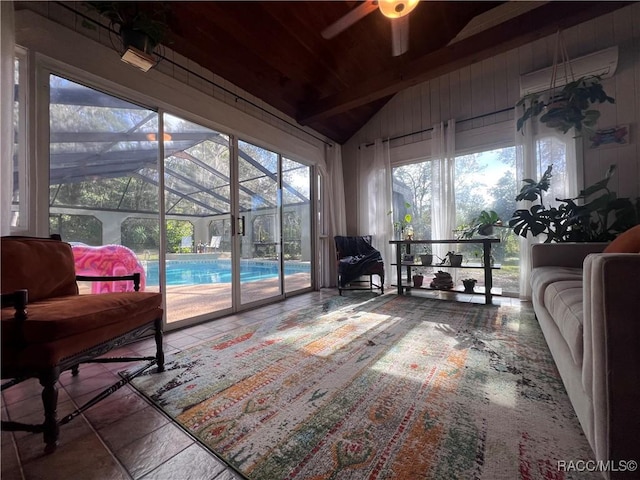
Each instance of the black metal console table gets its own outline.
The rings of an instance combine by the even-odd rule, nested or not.
[[[491,264],[491,244],[501,242],[496,238],[481,238],[479,239],[455,239],[433,240],[393,240],[388,243],[396,246],[396,260],[395,264],[397,271],[397,284],[398,294],[402,295],[405,290],[409,290],[413,288],[418,288],[434,290],[432,287],[414,287],[411,281],[411,269],[417,267],[424,267],[420,264],[407,264],[402,262],[403,255],[412,253],[411,250],[412,245],[429,244],[481,244],[483,251],[483,261],[480,263],[465,263],[460,266],[442,265],[434,263],[430,266],[436,267],[441,266],[445,268],[470,268],[483,269],[484,273],[484,288],[485,304],[491,304],[493,295],[497,293],[493,290],[492,269],[500,269],[500,264]],[[402,267],[406,267],[406,284],[402,280]],[[453,291],[461,291],[454,287]],[[404,244],[405,252],[401,251]]]

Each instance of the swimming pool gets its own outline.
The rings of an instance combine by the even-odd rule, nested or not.
[[[232,277],[230,260],[216,260],[199,261],[187,260],[167,260],[166,276],[168,286],[209,284],[214,283],[231,283]],[[270,279],[278,278],[278,266],[277,262],[253,261],[241,261],[241,282],[249,282]],[[143,262],[146,271],[147,285],[158,286],[158,262]],[[285,264],[285,275],[296,273],[310,273],[310,264]]]

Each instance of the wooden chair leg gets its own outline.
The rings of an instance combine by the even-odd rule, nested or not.
[[[57,414],[58,392],[57,384],[60,372],[59,367],[55,367],[41,375],[39,379],[40,383],[43,388],[42,395],[42,399],[44,410],[43,435],[45,446],[45,453],[48,454],[54,452],[58,445],[59,429]]]

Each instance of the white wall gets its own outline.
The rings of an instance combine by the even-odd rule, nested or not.
[[[510,128],[514,136],[513,112],[502,113],[467,122],[461,120],[513,107],[520,97],[519,84],[520,75],[552,65],[555,46],[555,36],[549,36],[526,45],[399,92],[356,134],[343,147],[343,160],[348,226],[349,234],[357,234],[357,167],[358,147],[375,139],[392,137],[431,128],[433,124],[455,118],[457,123],[457,146],[463,145],[468,148],[474,143],[485,146],[495,139],[496,143],[504,143],[505,127]],[[640,195],[640,144],[638,140],[640,116],[640,2],[564,31],[563,35],[570,58],[575,58],[614,45],[619,45],[619,62],[615,77],[603,81],[606,92],[617,100],[615,105],[600,105],[601,116],[598,126],[602,128],[623,124],[630,124],[630,143],[625,146],[608,146],[596,150],[584,148],[583,168],[584,172],[583,185],[589,185],[601,179],[607,167],[614,162],[619,169],[609,185],[621,196],[634,198]],[[429,132],[402,138],[391,142],[392,161],[405,161],[429,154],[427,139],[431,137]]]

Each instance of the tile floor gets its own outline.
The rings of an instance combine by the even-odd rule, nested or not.
[[[53,455],[44,455],[42,435],[23,432],[1,432],[1,476],[2,480],[83,480],[150,479],[169,480],[205,479],[229,480],[242,478],[152,406],[130,386],[125,386],[61,428],[59,447]],[[293,297],[282,302],[165,334],[165,350],[167,354],[198,344],[234,328],[260,321],[268,316],[316,303],[337,294],[337,290],[328,289]],[[82,365],[79,376],[73,378],[69,371],[61,374],[59,391],[58,416],[62,418],[94,396],[98,392],[119,379],[117,372],[132,364],[115,363]],[[29,423],[38,423],[42,421],[41,388],[33,378],[2,393],[2,418]],[[151,339],[138,342],[114,352],[118,355],[137,354],[152,355],[155,348]],[[453,294],[461,301],[482,302],[484,297],[478,295]],[[520,300],[496,296],[495,303],[517,304]],[[437,297],[437,292],[424,292]]]

